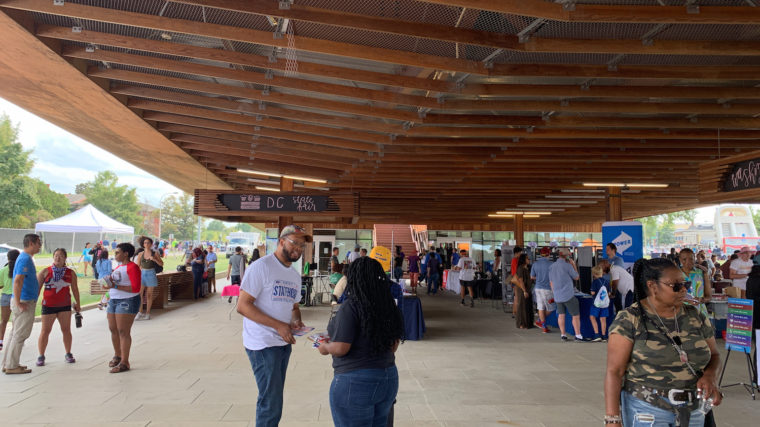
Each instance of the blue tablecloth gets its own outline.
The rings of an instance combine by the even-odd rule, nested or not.
[[[405,339],[408,340],[421,340],[426,332],[426,328],[420,300],[418,297],[404,297],[402,300],[401,307],[404,321]]]
[[[587,338],[594,338],[594,330],[589,317],[590,309],[593,305],[594,298],[587,294],[577,293],[574,296],[578,299],[580,307],[581,334]],[[555,328],[559,328],[557,312],[553,311],[547,316],[546,321],[547,325]],[[566,322],[566,331],[568,335],[575,335],[575,331],[572,325],[572,316],[566,314],[565,318]],[[607,321],[607,326],[608,330],[615,316],[614,308],[610,303],[610,315]]]

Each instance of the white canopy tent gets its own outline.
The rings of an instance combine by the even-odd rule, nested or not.
[[[88,205],[80,209],[65,216],[48,221],[37,223],[35,227],[35,232],[54,232],[73,233],[72,238],[72,253],[75,253],[74,244],[76,233],[98,233],[101,241],[105,233],[120,234],[128,234],[134,236],[134,227],[120,223],[106,215],[91,205]]]

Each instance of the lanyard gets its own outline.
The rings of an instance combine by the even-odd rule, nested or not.
[[[680,337],[673,338],[670,332],[668,331],[659,315],[647,301],[647,304],[654,313],[662,326],[659,325],[650,319],[650,320],[658,330],[666,336],[673,347],[679,355],[680,360],[684,363],[695,377],[699,378],[699,376],[689,362],[687,353],[681,348],[681,342]],[[676,332],[680,334],[678,323],[677,313],[675,313],[675,324]]]

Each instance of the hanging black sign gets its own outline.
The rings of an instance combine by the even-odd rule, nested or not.
[[[760,158],[733,164],[731,171],[727,176],[724,182],[723,191],[727,192],[743,190],[755,188],[760,188]]]
[[[274,212],[300,213],[317,212],[324,212],[330,210],[331,201],[329,196],[303,195],[232,194],[219,194],[218,199],[225,207],[231,211],[251,211]]]

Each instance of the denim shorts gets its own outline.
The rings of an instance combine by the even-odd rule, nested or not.
[[[9,307],[12,298],[12,294],[3,294],[0,298],[0,307]]]
[[[142,286],[147,287],[155,287],[158,285],[156,273],[154,269],[146,269],[141,271],[141,282]]]
[[[621,391],[621,401],[623,425],[627,427],[658,427],[675,425],[675,415],[673,412],[656,407],[631,395],[629,392]],[[704,425],[704,414],[696,410],[691,412],[689,426],[700,426]]]
[[[114,314],[130,314],[135,315],[139,312],[141,302],[140,295],[136,295],[133,297],[122,299],[111,299],[108,304],[107,313]]]

